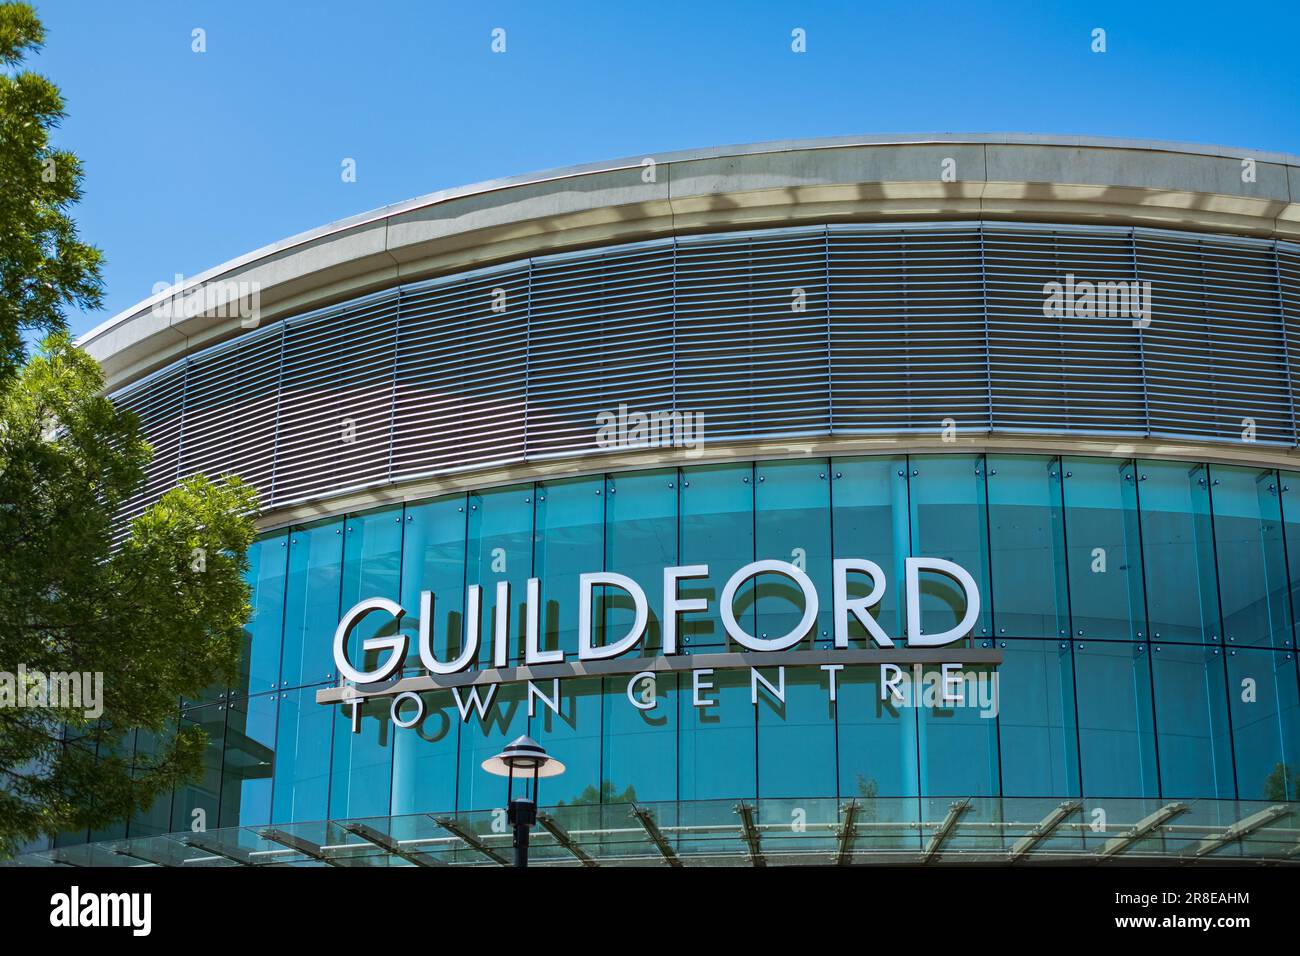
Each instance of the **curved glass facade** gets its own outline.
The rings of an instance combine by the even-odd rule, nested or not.
[[[1089,798],[1294,801],[1300,764],[1300,698],[1294,642],[1300,591],[1300,473],[1187,462],[1009,455],[929,454],[728,463],[568,478],[495,488],[348,515],[264,535],[250,554],[254,603],[239,683],[184,704],[178,719],[205,727],[210,739],[205,777],[98,840],[215,827],[282,825],[406,814],[487,812],[500,806],[504,787],[478,766],[513,737],[528,732],[569,768],[541,788],[542,805],[578,806],[798,799]],[[426,693],[424,717],[410,729],[390,723],[388,699],[365,705],[357,734],[344,707],[317,704],[316,690],[337,683],[330,642],[341,613],[363,597],[386,596],[404,605],[413,676],[420,590],[435,591],[433,647],[444,661],[460,647],[468,585],[483,585],[482,626],[491,634],[498,582],[510,581],[511,662],[521,661],[526,580],[540,578],[540,647],[576,652],[578,573],[617,570],[643,586],[651,608],[643,655],[661,654],[662,568],[708,563],[712,576],[683,584],[682,597],[709,597],[708,611],[680,616],[681,654],[728,650],[716,603],[726,576],[751,560],[770,558],[802,564],[821,594],[829,594],[832,557],[867,557],[885,569],[890,590],[873,612],[888,635],[903,635],[903,559],[910,555],[948,558],[970,570],[984,600],[968,646],[1000,648],[1000,704],[995,718],[971,708],[905,707],[882,699],[878,666],[849,666],[839,673],[833,702],[824,670],[788,666],[784,702],[763,690],[753,703],[748,670],[714,672],[698,708],[689,669],[630,686],[626,675],[564,679],[558,713],[529,698],[525,684],[503,684],[484,717],[462,719],[449,690]],[[754,635],[785,633],[802,615],[800,596],[787,580],[761,574],[736,596],[736,617]],[[957,585],[935,583],[922,591],[926,631],[952,627]],[[598,605],[596,632],[625,633],[632,610],[614,601]],[[808,646],[830,647],[833,626],[825,600]],[[353,635],[354,650],[381,626],[368,618]],[[629,692],[655,707],[632,707]]]

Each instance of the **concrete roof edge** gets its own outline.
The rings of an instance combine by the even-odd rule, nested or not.
[[[830,150],[866,146],[896,146],[944,144],[965,145],[1049,146],[1174,153],[1195,156],[1238,159],[1253,158],[1259,163],[1294,167],[1300,174],[1300,156],[1276,152],[1139,139],[1024,133],[945,133],[880,134],[785,140],[719,146],[639,155],[504,177],[446,189],[393,203],[308,230],[233,258],[139,302],[103,322],[81,336],[77,343],[86,345],[149,311],[157,304],[220,277],[292,249],[365,226],[390,221],[393,217],[458,199],[531,185],[537,185],[637,167],[648,157],[662,164],[799,151]]]

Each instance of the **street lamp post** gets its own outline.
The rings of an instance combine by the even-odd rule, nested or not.
[[[540,778],[557,776],[565,771],[565,766],[559,761],[549,756],[544,749],[527,735],[522,735],[512,742],[499,754],[484,761],[481,766],[487,772],[508,778],[507,799],[507,818],[513,829],[513,841],[516,867],[527,867],[529,834],[537,819],[537,804],[538,782]],[[518,798],[514,796],[513,785],[517,772],[522,782],[523,792]],[[528,781],[531,774],[531,789]]]

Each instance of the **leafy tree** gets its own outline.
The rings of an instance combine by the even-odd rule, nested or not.
[[[615,791],[615,786],[612,780],[605,779],[601,781],[599,792],[594,785],[588,785],[575,797],[570,801],[560,801],[555,805],[560,807],[569,806],[590,805],[599,803],[608,804],[628,804],[635,803],[637,799],[634,786],[629,785],[620,793]]]
[[[1279,762],[1265,780],[1264,789],[1266,799],[1272,801],[1286,801],[1295,799],[1300,792],[1300,771],[1293,771],[1284,763]]]
[[[0,853],[42,832],[100,827],[150,805],[160,792],[199,774],[206,735],[194,726],[172,733],[178,698],[195,696],[216,679],[234,679],[245,620],[250,612],[246,552],[254,537],[255,493],[235,478],[217,485],[199,476],[185,480],[131,522],[129,535],[113,548],[114,514],[138,488],[151,453],[134,420],[101,395],[102,378],[96,363],[59,333],[3,389],[0,399],[0,657],[0,669],[14,674],[21,662],[29,674],[103,673],[102,715],[94,720],[88,706],[17,707],[1,686],[0,737]],[[155,756],[132,764],[129,732],[137,728],[155,732],[163,743]]]
[[[40,49],[45,33],[32,8],[25,3],[0,3],[0,150],[0,379],[14,373],[24,358],[23,333],[61,331],[66,325],[64,306],[96,309],[101,302],[100,251],[81,242],[67,210],[81,198],[81,164],[73,153],[51,147],[48,136],[63,118],[63,101],[57,88],[46,77],[17,68],[26,53]]]
[[[41,26],[27,4],[0,3],[0,57],[9,73],[0,75],[0,857],[41,833],[101,827],[149,806],[161,792],[199,774],[206,737],[199,728],[174,728],[178,700],[235,674],[244,623],[250,612],[246,552],[253,539],[256,495],[236,478],[215,484],[200,476],[188,478],[133,520],[115,546],[115,515],[140,488],[151,453],[135,418],[104,398],[102,371],[65,333],[65,306],[93,307],[100,300],[99,252],[79,242],[67,209],[79,196],[80,170],[74,155],[50,149],[47,134],[63,113],[58,92],[46,79],[13,69],[43,38]],[[51,674],[102,674],[101,713],[91,701],[41,700]],[[160,742],[152,757],[132,757],[134,730],[154,733]],[[36,329],[50,332],[33,358],[27,358],[23,337]],[[16,706],[21,695],[41,706]],[[17,676],[24,667],[31,686]]]

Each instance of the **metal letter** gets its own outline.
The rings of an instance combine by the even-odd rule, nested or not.
[[[773,560],[759,560],[744,566],[729,579],[722,592],[719,610],[727,634],[735,641],[743,646],[756,651],[778,651],[785,650],[799,643],[810,631],[815,621],[818,610],[818,599],[814,585],[807,574],[788,562]],[[803,617],[793,630],[778,638],[767,639],[750,635],[741,628],[734,615],[734,598],[741,584],[751,577],[764,572],[778,573],[791,578],[803,591],[805,606]]]
[[[634,647],[642,638],[648,618],[648,603],[644,592],[636,582],[626,576],[611,572],[580,574],[579,586],[578,656],[580,660],[606,659],[619,656]],[[630,594],[634,602],[635,612],[634,622],[628,634],[616,641],[597,647],[592,645],[592,607],[593,587],[597,585],[618,587]]]
[[[708,565],[693,565],[664,568],[664,594],[662,632],[663,654],[668,655],[677,654],[677,613],[687,611],[704,611],[707,607],[707,598],[680,599],[678,595],[678,582],[683,579],[708,577],[709,572]]]
[[[908,616],[907,627],[907,642],[909,646],[941,646],[960,640],[968,635],[978,617],[980,609],[980,600],[977,587],[972,577],[965,569],[954,563],[940,558],[918,558],[910,557],[905,559],[905,567]],[[931,570],[945,575],[956,581],[963,588],[967,603],[965,615],[955,627],[947,631],[932,635],[921,635],[919,574],[920,570]]]
[[[453,674],[465,669],[477,657],[481,608],[481,589],[477,584],[468,587],[466,616],[463,629],[464,635],[464,645],[460,654],[455,660],[445,664],[437,661],[433,654],[431,637],[433,628],[434,594],[430,591],[422,591],[421,599],[420,624],[418,634],[418,650],[422,665],[432,674]]]
[[[868,613],[868,609],[882,600],[886,590],[886,582],[883,570],[873,561],[854,559],[834,559],[833,564],[833,597],[835,637],[833,646],[843,649],[849,647],[849,625],[848,612],[852,612],[878,646],[893,647],[894,643],[875,619]],[[872,591],[865,597],[850,600],[847,595],[847,578],[850,571],[865,573],[871,577],[873,584]]]
[[[400,668],[404,660],[407,646],[407,636],[401,633],[386,637],[380,636],[368,638],[362,642],[362,652],[387,649],[392,652],[388,660],[374,671],[360,671],[353,667],[347,657],[347,645],[351,632],[360,621],[373,611],[384,611],[392,615],[395,621],[400,621],[405,610],[394,601],[381,597],[374,597],[362,601],[353,606],[344,616],[336,629],[333,649],[336,666],[343,677],[358,684],[376,683],[385,680]]]

